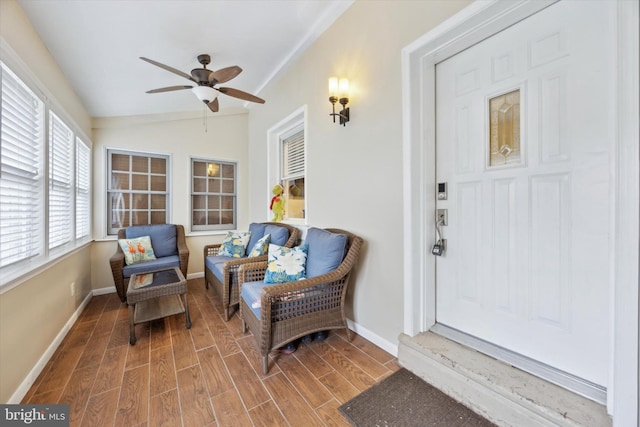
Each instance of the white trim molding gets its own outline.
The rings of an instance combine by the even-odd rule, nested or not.
[[[435,241],[435,109],[435,65],[449,57],[553,4],[558,0],[520,0],[514,1],[478,0],[402,50],[403,107],[403,151],[404,273],[404,332],[411,337],[429,330],[436,322],[435,262],[429,251],[429,243]],[[617,17],[617,81],[616,102],[617,138],[613,143],[615,156],[613,170],[614,251],[611,255],[615,265],[611,280],[611,333],[610,380],[607,389],[607,410],[613,417],[613,426],[640,425],[638,417],[639,333],[639,277],[638,270],[640,251],[639,173],[640,165],[638,117],[639,113],[639,7],[637,1],[619,1]]]

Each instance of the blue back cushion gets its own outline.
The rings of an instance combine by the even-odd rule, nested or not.
[[[307,278],[315,277],[335,270],[341,263],[345,255],[345,251],[347,242],[347,236],[343,234],[337,234],[317,228],[313,227],[308,230],[305,242],[308,246],[308,251],[306,265],[306,272]]]
[[[172,224],[161,224],[159,225],[151,225],[133,226],[126,228],[126,239],[135,238],[145,236],[150,236],[152,245],[156,258],[175,255],[178,255],[176,233],[176,227]]]
[[[265,229],[266,225],[259,223],[250,223],[249,230],[251,233],[250,239],[248,243],[246,251],[247,256],[251,250],[259,239],[265,235]]]
[[[284,246],[288,240],[290,236],[289,235],[289,231],[287,228],[269,224],[265,226],[264,234],[271,234],[270,243],[276,245],[280,246]]]

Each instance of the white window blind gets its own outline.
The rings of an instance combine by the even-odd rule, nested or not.
[[[40,145],[43,129],[43,102],[2,63],[1,72],[2,88],[1,92],[0,141],[0,268],[41,254],[42,217],[41,168],[43,154]]]
[[[305,177],[306,173],[304,127],[297,126],[292,132],[281,140],[281,171],[280,182],[284,188],[285,211],[283,216],[285,220],[294,219],[300,219],[305,218],[306,214],[305,189]]]
[[[90,171],[91,149],[81,140],[76,137],[76,239],[81,239],[89,237],[91,224],[90,217]]]
[[[304,144],[304,130],[301,130],[288,137],[283,139],[282,144],[282,179],[285,180],[304,176],[305,172],[305,158],[304,153],[305,149]]]
[[[70,128],[60,119],[54,113],[50,112],[49,129],[49,180],[48,184],[49,198],[49,249],[56,248],[72,241],[74,212],[73,199],[73,134]]]

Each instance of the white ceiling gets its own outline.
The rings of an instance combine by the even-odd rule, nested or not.
[[[233,65],[239,65],[244,71],[233,80],[223,84],[259,96],[265,85],[307,47],[338,17],[352,4],[352,0],[52,0],[18,0],[29,19],[81,99],[90,115],[94,117],[120,116],[198,110],[202,105],[189,90],[151,94],[145,94],[147,90],[169,86],[191,84],[186,79],[138,59],[143,56],[188,73],[201,65],[196,60],[199,54],[211,54],[212,60],[209,69],[215,70]],[[220,110],[246,105],[244,101],[222,95],[220,99]],[[259,108],[268,108],[269,99]]]

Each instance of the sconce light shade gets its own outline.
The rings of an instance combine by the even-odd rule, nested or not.
[[[349,84],[348,79],[344,78],[339,79],[336,77],[330,77],[328,81],[329,91],[329,100],[332,105],[332,113],[329,115],[333,117],[334,124],[338,115],[339,118],[339,124],[345,126],[350,119],[349,110],[346,106],[349,101]],[[339,102],[343,107],[340,112],[336,113],[335,108],[336,102]]]
[[[208,104],[209,103],[216,99],[218,95],[218,91],[217,91],[211,87],[207,86],[197,86],[192,88],[192,91],[200,101]]]
[[[343,78],[339,80],[338,89],[340,99],[341,98],[348,98],[349,96],[349,83],[348,79],[344,78]]]
[[[336,77],[330,77],[328,82],[329,88],[329,93],[330,97],[338,97],[338,78]]]

